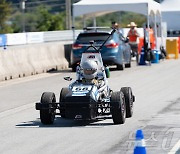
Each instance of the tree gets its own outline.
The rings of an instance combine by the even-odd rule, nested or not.
[[[132,21],[133,21],[139,26],[137,27],[142,27],[143,25],[146,21],[146,17],[143,15],[131,12],[123,11],[119,12],[116,12],[110,13],[100,16],[96,18],[97,22],[97,26],[102,26],[109,27],[111,26],[111,22],[114,21],[116,21],[119,25],[120,23],[120,27],[123,28],[127,27],[128,24]],[[82,22],[81,23],[82,19],[78,17],[76,20],[78,22],[74,23],[77,25],[75,25],[77,29],[82,29],[83,27],[82,28],[83,23]],[[93,26],[93,21],[91,17],[88,21],[87,19],[86,22],[87,26]]]
[[[37,23],[37,30],[40,31],[48,31],[59,30],[63,30],[65,26],[64,21],[64,13],[59,13],[55,15],[49,13],[47,8],[46,8],[42,6],[36,10],[38,11],[37,14],[39,14],[38,20]]]
[[[60,13],[56,15],[54,15],[52,16],[51,27],[50,25],[49,31],[58,30],[64,30],[65,26],[65,18],[63,17],[65,17],[64,13]]]
[[[10,6],[10,4],[5,1],[7,0],[0,0],[0,33],[2,34],[3,33],[7,33],[12,31],[12,30],[8,24],[7,25],[8,16],[9,16],[11,11]]]
[[[49,29],[51,25],[52,15],[49,13],[47,8],[43,6],[39,6],[41,7],[38,7],[36,14],[38,15],[37,28],[39,31],[48,31],[48,29]]]
[[[65,17],[64,19],[65,13],[63,12],[54,14],[50,13],[51,8],[45,5],[43,5],[36,7],[31,9],[31,10],[32,11],[28,10],[24,13],[25,25],[26,32],[30,32],[45,31],[62,30],[66,29],[65,28]],[[14,14],[11,17],[12,25],[14,32],[21,32],[22,15],[23,15],[22,13],[16,10]]]

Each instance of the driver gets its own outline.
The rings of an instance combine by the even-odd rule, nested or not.
[[[88,60],[84,62],[83,62],[81,66],[83,70],[81,71],[83,71],[83,75],[82,82],[85,83],[92,83],[98,86],[98,82],[97,78],[98,78],[97,76],[98,66],[97,62],[92,60]]]
[[[107,90],[108,92],[107,81],[105,83],[104,78],[99,77],[97,71],[98,73],[98,66],[97,61],[89,60],[86,61],[82,63],[82,66],[81,64],[83,78],[82,79],[82,83],[90,83],[95,85],[99,88],[98,91],[99,91],[101,95],[99,96],[103,98],[104,96],[108,95]]]

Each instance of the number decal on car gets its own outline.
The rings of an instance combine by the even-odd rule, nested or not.
[[[73,87],[72,91],[74,92],[85,93],[89,92],[91,90],[91,86],[77,86]]]

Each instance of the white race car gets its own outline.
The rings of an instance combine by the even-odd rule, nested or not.
[[[56,102],[56,98],[54,93],[50,92],[43,92],[40,103],[36,103],[36,110],[40,110],[40,119],[43,124],[53,124],[55,117],[55,115],[59,115],[63,118],[78,120],[91,120],[96,118],[100,116],[111,115],[113,120],[114,124],[123,124],[126,118],[132,117],[133,111],[133,102],[135,101],[135,97],[132,93],[131,87],[123,87],[118,91],[114,92],[109,88],[107,78],[109,73],[104,66],[99,49],[93,46],[93,42],[91,44],[82,55],[81,62],[76,71],[77,75],[77,79],[68,86],[70,87],[62,88],[60,93],[60,97],[59,102]],[[86,82],[84,76],[83,64],[88,61],[97,64],[96,74],[95,80],[97,82]],[[64,80],[73,80],[69,77],[65,77]],[[104,43],[103,42],[102,47]]]

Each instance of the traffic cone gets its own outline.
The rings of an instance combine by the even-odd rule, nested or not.
[[[139,65],[146,65],[145,60],[145,52],[143,47],[141,51],[140,58]]]
[[[142,130],[137,130],[136,133],[136,138],[134,150],[134,154],[146,154],[146,150],[144,136]]]

